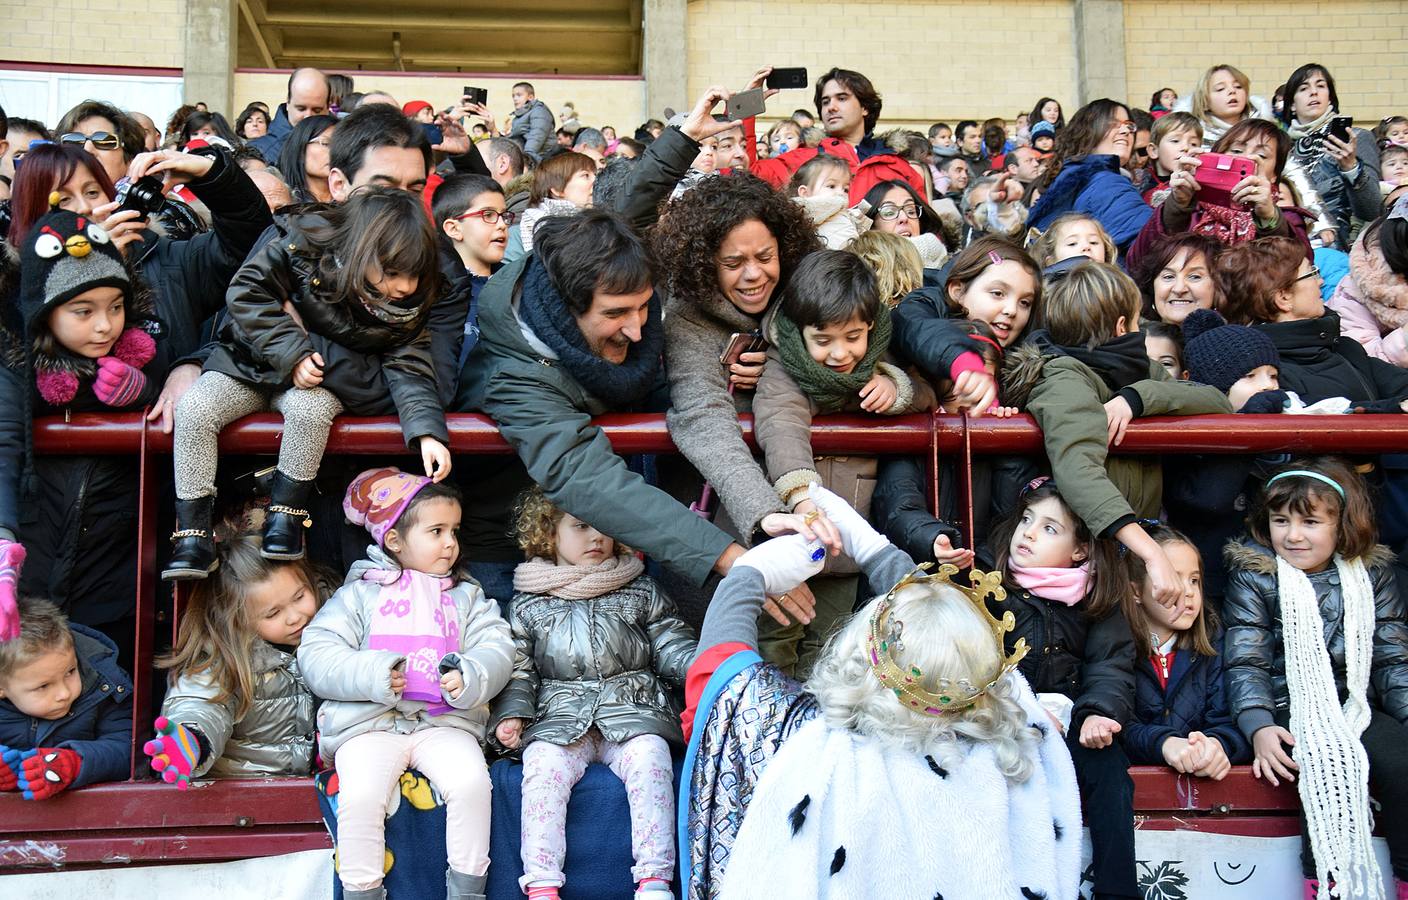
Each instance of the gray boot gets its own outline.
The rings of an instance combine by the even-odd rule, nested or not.
[[[344,900],[386,900],[386,891],[384,886],[377,886],[377,887],[361,890],[349,890],[344,887],[343,894]]]
[[[457,871],[452,868],[447,868],[446,877],[446,900],[486,900],[485,893],[487,882],[487,875],[468,875]]]

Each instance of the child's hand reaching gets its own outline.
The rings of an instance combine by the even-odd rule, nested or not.
[[[961,569],[966,568],[972,564],[975,554],[971,549],[959,548],[954,548],[950,538],[944,534],[940,534],[934,539],[933,550],[935,561],[940,564],[953,564]]]
[[[1109,746],[1113,743],[1115,735],[1123,729],[1120,723],[1107,717],[1095,715],[1086,717],[1081,727],[1079,740],[1082,746],[1091,749],[1101,749]]]
[[[495,737],[507,749],[517,749],[521,743],[521,737],[525,722],[523,718],[506,718],[499,723],[495,730]]]
[[[451,670],[441,675],[440,682],[440,686],[443,692],[452,700],[458,699],[464,688],[464,682],[461,673],[457,670]]]
[[[1273,725],[1260,728],[1253,735],[1254,762],[1252,768],[1253,776],[1267,780],[1273,786],[1279,785],[1278,776],[1288,782],[1294,783],[1299,767],[1282,745],[1294,747],[1296,741],[1294,737],[1287,729]]]
[[[426,475],[434,482],[439,483],[449,474],[452,464],[450,452],[446,446],[436,439],[428,436],[422,436],[419,440],[419,447]]]
[[[302,359],[294,368],[292,374],[292,382],[295,387],[302,389],[311,389],[320,385],[323,379],[323,371],[324,361],[320,354],[315,351]]]
[[[191,773],[199,762],[200,744],[194,732],[182,725],[172,722],[164,716],[159,716],[154,723],[156,737],[145,744],[143,750],[151,759],[151,768],[159,773],[165,782],[175,784],[179,790],[188,790]]]
[[[138,399],[147,386],[147,379],[141,370],[113,356],[104,356],[97,360],[97,371],[93,386],[93,392],[100,401],[109,406],[120,407],[129,405]]]
[[[1107,417],[1108,446],[1117,446],[1122,442],[1129,424],[1134,418],[1134,413],[1127,400],[1118,396],[1103,404]]]
[[[873,375],[858,394],[862,399],[861,408],[867,412],[880,413],[888,411],[893,407],[898,397],[898,390],[893,380],[877,373]]]
[[[403,671],[398,668],[393,667],[390,671],[390,690],[399,698],[406,686],[406,677]]]

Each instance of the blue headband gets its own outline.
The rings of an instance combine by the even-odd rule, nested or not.
[[[1267,482],[1268,486],[1282,479],[1299,476],[1319,481],[1333,488],[1344,502],[1347,498],[1344,490],[1336,481],[1321,473],[1309,470],[1289,470],[1275,475]]]

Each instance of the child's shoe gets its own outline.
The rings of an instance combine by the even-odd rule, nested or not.
[[[176,500],[177,531],[172,534],[173,549],[170,562],[162,573],[163,580],[203,580],[218,567],[213,537],[212,522],[214,497],[202,497],[192,500]]]
[[[662,879],[648,878],[639,882],[634,896],[635,900],[669,900],[673,895],[668,882]]]
[[[487,882],[487,875],[471,876],[447,867],[446,878],[446,900],[486,900],[485,893]]]
[[[307,507],[314,481],[298,481],[276,469],[271,486],[271,502],[267,508],[262,538],[261,554],[265,559],[296,560],[304,557],[304,529],[311,527],[311,518]]]

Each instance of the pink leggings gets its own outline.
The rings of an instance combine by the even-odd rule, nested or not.
[[[595,728],[571,745],[561,746],[538,740],[524,750],[521,823],[523,875],[520,887],[564,885],[565,829],[566,811],[570,794],[591,761],[603,761],[625,784],[631,817],[632,849],[636,864],[631,870],[634,882],[647,878],[673,879],[675,860],[674,802],[671,757],[665,739],[655,735],[641,735],[620,744],[605,739]]]
[[[421,771],[444,798],[447,816],[446,847],[450,869],[469,876],[487,873],[490,832],[491,784],[480,746],[473,734],[448,726],[427,728],[412,734],[372,731],[350,738],[336,752],[335,763],[340,785],[337,804],[337,850],[339,875],[345,890],[366,890],[379,886],[383,881],[385,849],[384,830],[388,804],[402,773],[413,767]]]

